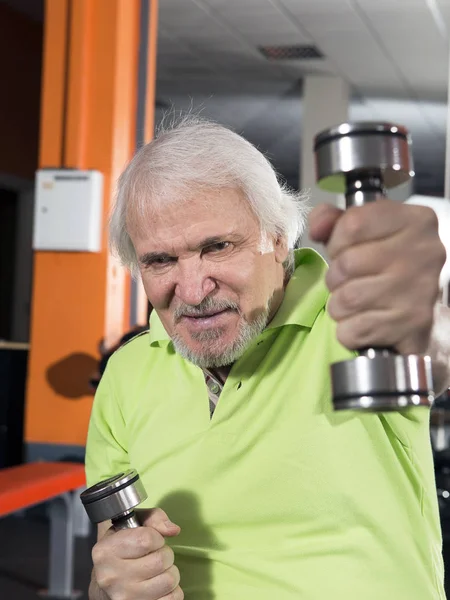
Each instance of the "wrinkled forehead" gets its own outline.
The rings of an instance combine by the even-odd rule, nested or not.
[[[237,188],[172,185],[159,189],[136,190],[135,194],[129,198],[127,206],[126,225],[130,235],[141,236],[148,233],[149,229],[167,228],[176,225],[181,226],[191,224],[197,221],[215,221],[226,229],[235,224],[259,224],[244,193]]]

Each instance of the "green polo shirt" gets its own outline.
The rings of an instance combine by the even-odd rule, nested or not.
[[[283,303],[273,321],[232,368],[212,419],[203,372],[177,355],[155,313],[149,334],[140,335],[121,349],[110,360],[94,402],[88,436],[86,465],[88,485],[131,467],[138,469],[149,496],[144,506],[161,506],[182,529],[179,537],[168,540],[174,550],[186,600],[444,600],[440,528],[429,434],[429,411],[419,407],[402,413],[372,414],[333,411],[330,394],[329,364],[352,356],[336,341],[334,324],[325,310],[328,296],[324,281],[326,265],[316,252],[306,249],[296,252],[296,271],[287,287]]]

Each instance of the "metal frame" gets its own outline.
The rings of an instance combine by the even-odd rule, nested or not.
[[[92,524],[82,503],[80,497],[81,493],[86,490],[86,485],[85,487],[80,488],[73,493],[74,521],[74,537],[80,537],[87,538],[91,533],[92,528]]]
[[[80,490],[75,491],[65,493],[50,501],[48,513],[50,521],[49,565],[48,576],[48,589],[41,592],[40,596],[53,600],[73,600],[83,593],[73,589],[74,579],[74,556],[75,536],[87,537],[90,532],[90,528],[83,514],[79,494]]]

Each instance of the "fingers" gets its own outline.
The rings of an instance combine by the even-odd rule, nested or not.
[[[347,282],[354,279],[365,277],[375,276],[386,271],[395,270],[395,262],[397,255],[397,248],[402,242],[395,237],[385,240],[381,246],[375,242],[348,248],[332,260],[326,275],[326,282],[328,289],[332,292]]]
[[[108,568],[96,569],[96,582],[99,587],[106,592],[111,600],[118,598],[127,598],[139,600],[161,600],[165,598],[173,599],[184,598],[183,593],[179,590],[180,578],[180,572],[174,564],[164,571],[151,578],[141,580],[136,577],[136,566],[135,561],[130,561],[130,564],[123,565],[117,565],[109,564]],[[150,556],[143,559],[150,563]]]
[[[334,206],[327,204],[322,204],[315,207],[311,212],[309,216],[309,234],[312,240],[326,244],[339,218],[343,215],[343,211]]]
[[[92,554],[93,558],[95,578],[97,585],[112,599],[126,597],[132,599],[159,600],[163,598],[183,599],[183,593],[179,590],[180,576],[179,570],[174,564],[174,552],[170,547],[164,544],[164,538],[154,529],[150,527],[141,527],[131,530],[117,532],[106,536],[94,546]],[[155,549],[161,542],[163,545]]]
[[[338,322],[336,333],[338,341],[345,347],[352,350],[356,350],[367,347],[393,347],[401,354],[422,354],[427,350],[432,322],[429,317],[428,307],[418,307],[416,311],[412,311],[410,320],[405,319],[405,312],[393,309],[389,310],[373,310],[356,314],[356,315]]]
[[[385,240],[405,230],[415,231],[421,235],[437,234],[438,228],[438,223],[436,215],[432,209],[422,206],[407,205],[387,199],[381,199],[375,202],[367,204],[362,207],[352,207],[343,211],[331,205],[322,204],[314,208],[309,217],[310,235],[311,239],[326,244],[328,254],[331,260],[348,248],[378,240]]]
[[[168,595],[163,598],[160,599],[162,600],[184,600],[184,593],[180,587],[178,586],[175,590]]]
[[[167,545],[156,551],[151,554],[129,562],[130,574],[134,581],[141,582],[146,581],[164,573],[174,565],[174,553],[171,547]]]
[[[401,204],[385,199],[380,200],[361,207],[352,207],[343,211],[332,205],[322,204],[314,208],[309,217],[309,233],[312,240],[326,244],[329,257],[333,259],[346,249],[361,244],[390,237],[401,231],[405,226],[405,214]],[[421,207],[407,207],[411,208],[423,208]],[[385,207],[389,208],[388,213]]]
[[[326,243],[330,264],[326,277],[327,286],[331,293],[327,311],[337,323],[337,335],[340,342],[348,348],[354,350],[369,346],[392,346],[401,353],[426,353],[430,337],[434,308],[439,292],[439,275],[445,260],[445,253],[439,237],[437,219],[433,210],[420,206],[410,206],[384,199],[361,207],[353,207],[343,213],[336,208],[324,205],[319,207],[311,214],[311,238]]]
[[[160,600],[164,598],[168,598],[170,599],[179,597],[183,599],[183,595],[180,596],[178,591],[176,596],[174,596],[175,590],[179,587],[180,581],[180,573],[177,567],[174,564],[173,566],[160,575],[140,584],[141,598],[148,600]]]
[[[149,510],[144,510],[138,511],[138,518],[144,527],[150,527],[156,530],[162,535],[166,537],[173,537],[179,535],[181,530],[179,526],[171,522],[167,514],[161,508],[156,508]]]
[[[140,558],[163,547],[165,542],[163,537],[159,532],[152,528],[148,527],[140,527],[134,529],[122,530],[112,533],[108,532],[93,548],[93,557],[94,563],[97,562],[101,563],[111,555],[121,559],[135,559]]]
[[[400,232],[407,226],[408,214],[402,205],[389,200],[383,199],[361,207],[353,207],[348,209],[336,223],[328,239],[327,248],[328,254],[331,260],[348,248],[373,241],[386,239]]]
[[[334,320],[338,322],[351,317],[357,314],[371,310],[388,310],[391,306],[394,298],[397,303],[399,295],[404,292],[398,285],[398,281],[392,276],[388,274],[379,275],[359,278],[351,280],[337,288],[331,296],[329,300],[327,308],[330,315]],[[407,296],[404,300],[405,304],[409,301]]]
[[[329,314],[338,323],[337,332],[338,340],[346,347],[353,350],[369,346],[393,346],[401,353],[426,353],[433,317],[433,310],[438,294],[437,275],[429,265],[425,253],[416,256],[414,260],[404,260],[400,258],[389,257],[389,244],[385,243],[384,248],[373,249],[369,243],[365,249],[361,246],[359,252],[354,249],[348,249],[333,261],[326,277],[327,283],[332,293],[327,306]],[[384,251],[388,253],[387,258],[383,258]],[[386,260],[386,267],[382,264]]]
[[[184,596],[180,586],[180,573],[174,563],[174,552],[165,542],[165,538],[180,534],[180,528],[171,522],[162,509],[140,510],[138,516],[143,526],[133,529],[121,530],[116,532],[110,527],[94,547],[92,551],[95,579],[100,589],[106,592],[111,600],[122,598],[153,600],[182,600]]]

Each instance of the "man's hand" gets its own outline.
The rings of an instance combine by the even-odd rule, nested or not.
[[[392,347],[402,354],[421,354],[427,352],[433,320],[433,314],[439,291],[439,276],[445,261],[446,253],[438,234],[438,220],[433,210],[427,207],[406,205],[388,200],[382,200],[360,207],[353,207],[344,212],[330,205],[319,205],[310,214],[310,235],[312,239],[325,244],[329,255],[330,267],[325,280],[331,293],[328,312],[337,323],[337,339],[346,347],[355,350],[369,346]]]
[[[184,595],[180,587],[180,574],[174,563],[174,554],[172,549],[165,544],[165,537],[172,537],[179,534],[180,528],[170,522],[165,512],[160,509],[140,512],[147,515],[142,521],[143,527],[115,532],[111,528],[93,548],[94,578],[95,584],[104,594],[93,593],[94,597],[106,597],[110,600],[182,600]]]

